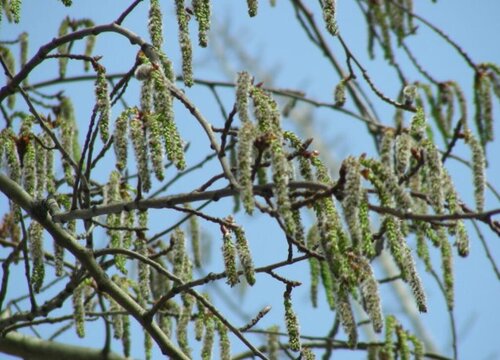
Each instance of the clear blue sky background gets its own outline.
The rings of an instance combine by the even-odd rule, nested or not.
[[[246,1],[213,1],[214,24],[227,30],[230,37],[237,40],[236,46],[246,50],[259,73],[272,75],[274,87],[299,88],[316,100],[331,101],[332,88],[339,80],[321,54],[309,44],[294,17],[289,1],[279,0],[276,8],[271,8],[267,1],[261,0],[259,15],[252,20],[246,15]],[[471,231],[471,255],[466,259],[455,259],[456,305],[455,312],[459,341],[459,354],[462,359],[495,359],[500,357],[498,337],[500,287],[477,236]],[[498,45],[500,3],[494,0],[472,1],[463,0],[431,2],[423,0],[416,2],[415,11],[440,27],[468,52],[476,62],[490,61],[500,63],[500,49]],[[35,1],[24,0],[21,24],[13,26],[3,21],[0,27],[0,39],[14,39],[22,30],[30,33],[30,57],[39,46],[56,36],[60,21],[66,15],[76,18],[89,17],[97,24],[112,22],[131,1],[92,0],[76,1],[72,8],[65,8],[57,1]],[[315,110],[310,113],[310,128],[318,134],[317,143],[323,142],[322,155],[341,160],[348,154],[374,153],[373,142],[366,135],[363,123],[330,111]],[[338,1],[338,20],[341,33],[379,88],[394,99],[399,89],[396,74],[381,61],[369,61],[366,56],[366,31],[358,9],[352,1]],[[447,44],[419,23],[420,37],[408,41],[422,63],[439,80],[458,79],[470,97],[473,74]],[[237,288],[229,292],[228,300],[213,294],[213,300],[240,327],[247,319],[231,314],[231,304],[250,318],[266,305],[272,305],[274,310],[257,326],[261,328],[282,322],[282,285],[266,276],[259,276],[255,289],[248,289],[248,297],[240,299]],[[252,218],[239,213],[235,219],[245,226],[257,266],[285,259],[287,244],[272,222],[259,215]],[[451,339],[448,316],[442,297],[433,280],[420,268],[429,297],[429,312],[421,316],[440,353],[451,356]],[[245,70],[230,46],[219,46],[218,51],[231,61],[225,65],[211,51],[195,47],[195,77],[213,80],[234,80],[234,74],[228,78],[228,73]],[[97,40],[96,55],[103,55],[102,62],[111,73],[127,71],[134,62],[137,49],[115,34],[106,34]],[[293,293],[295,308],[299,315],[303,335],[325,336],[332,325],[334,314],[324,309],[310,310],[308,289],[307,284]],[[203,158],[207,143],[201,129],[180,105],[176,110],[181,135],[194,144],[188,154],[188,166]],[[79,120],[83,125],[88,122],[93,104],[93,84],[69,84],[66,91],[74,100]],[[180,61],[175,18],[171,1],[163,1],[165,20],[165,48],[180,73]],[[213,98],[205,87],[185,90],[215,126],[220,127],[223,121]],[[454,177],[461,196],[469,204],[473,204],[470,171],[462,165],[450,161],[447,166]],[[212,259],[207,271],[221,271],[219,251],[220,241],[217,226],[202,223],[213,252],[206,252],[205,257]],[[70,331],[59,340],[83,345],[102,346],[102,321],[87,326],[88,337],[81,341]],[[147,15],[148,1],[144,1],[123,25],[147,39]],[[208,178],[211,170],[218,171],[218,165],[214,164],[173,187],[168,193],[194,189]],[[498,141],[489,145],[490,165],[487,177],[495,184],[500,176],[499,145]],[[50,60],[36,70],[29,79],[32,83],[53,78],[57,75],[56,60]],[[304,264],[279,272],[286,277],[308,283],[308,266]],[[393,110],[372,96],[377,110],[385,124],[392,125]],[[232,206],[231,200],[224,200],[205,209],[221,216],[229,216]],[[156,211],[157,221],[152,224],[151,234],[165,225],[165,219],[173,224],[179,216]],[[401,316],[403,307],[395,297],[389,295],[383,304],[386,312]],[[125,98],[130,105],[138,104],[138,84],[133,80]],[[133,356],[142,359],[142,335],[136,330],[133,340]],[[500,261],[500,245],[497,237],[489,235],[487,240],[496,259]],[[222,90],[221,94],[227,109],[231,108],[234,98],[232,90]],[[342,51],[337,41],[331,37],[329,41],[337,55],[343,60]],[[69,68],[68,75],[82,74],[82,69],[80,62]],[[488,194],[486,209],[495,208],[500,205]],[[107,178],[110,164],[101,168],[102,182]],[[365,355],[341,352],[345,358],[361,358]],[[468,159],[467,147],[459,146],[458,151]],[[284,120],[284,128],[298,129],[296,125]],[[72,51],[77,54],[84,48],[80,42]],[[381,285],[382,294],[387,294],[390,285]],[[400,60],[402,68],[411,68],[406,60]],[[417,80],[417,74],[409,71],[409,80]],[[233,341],[234,349],[244,350],[237,341]],[[42,327],[42,336],[53,332]],[[120,344],[114,343],[115,351],[121,352]],[[226,285],[220,282],[217,288],[226,290]],[[500,127],[497,120],[495,131],[498,137]],[[497,101],[494,110],[498,119],[499,114]],[[117,106],[113,112],[116,116],[121,109]],[[220,45],[220,41],[212,41],[213,46]],[[403,316],[405,326],[411,325]],[[311,1],[311,6],[316,7],[317,1]],[[103,236],[98,244],[105,245]],[[6,203],[3,197],[0,209]],[[469,117],[474,113],[470,106]]]

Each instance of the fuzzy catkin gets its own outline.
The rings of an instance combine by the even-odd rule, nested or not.
[[[142,184],[142,190],[147,193],[151,187],[151,181],[149,168],[148,163],[148,149],[143,126],[144,126],[143,122],[140,118],[136,116],[131,120],[129,124],[130,128],[130,133],[135,154],[139,177]]]
[[[359,215],[360,204],[362,197],[361,187],[360,164],[354,157],[350,156],[344,160],[343,165],[346,170],[345,185],[345,195],[343,201],[342,201],[344,216],[350,232],[352,244],[356,248],[362,243],[362,232]]]
[[[30,253],[33,263],[31,278],[33,289],[35,293],[39,293],[42,287],[45,275],[44,257],[43,236],[43,228],[41,224],[34,220],[30,224],[28,231],[29,237],[29,247]]]
[[[216,328],[219,335],[219,346],[220,350],[219,351],[221,360],[230,360],[231,358],[231,347],[228,335],[228,330],[226,326],[219,320],[217,318],[216,323]]]
[[[258,7],[258,0],[247,0],[248,13],[250,17],[253,17],[257,15]]]
[[[336,36],[338,33],[338,27],[336,19],[336,0],[325,0],[323,3],[323,16],[326,26],[327,31],[333,36]]]
[[[177,21],[179,30],[179,42],[181,50],[182,59],[182,63],[183,79],[185,85],[189,87],[193,85],[192,54],[192,47],[190,38],[189,33],[189,18],[187,13],[186,13],[184,0],[175,0]]]
[[[210,0],[193,0],[192,2],[194,14],[198,23],[198,33],[199,45],[202,47],[206,47],[208,43],[208,34],[210,27],[211,5]]]
[[[254,285],[255,281],[255,271],[253,261],[248,244],[243,228],[239,227],[235,227],[231,230],[233,230],[236,240],[236,249],[247,281],[249,285]]]
[[[468,145],[470,146],[472,154],[472,166],[473,172],[474,192],[477,212],[482,212],[484,209],[484,193],[486,185],[485,169],[486,163],[483,149],[476,137],[472,133],[470,130],[465,133],[465,139]]]
[[[100,136],[103,143],[107,142],[109,138],[109,122],[111,106],[105,69],[101,64],[97,64],[96,68],[97,76],[95,84],[95,92],[96,96],[97,110],[99,112],[99,116],[98,125],[99,123]]]
[[[73,309],[74,313],[75,329],[78,337],[81,338],[85,337],[85,319],[84,296],[84,285],[85,284],[81,283],[74,289],[73,294]]]
[[[291,287],[287,285],[287,289],[284,294],[285,321],[289,338],[289,346],[291,350],[296,351],[300,351],[301,347],[300,336],[300,330],[298,320],[296,315],[293,309],[291,299]]]
[[[244,208],[248,214],[252,214],[254,206],[255,206],[253,194],[252,167],[252,160],[253,144],[255,137],[255,132],[253,124],[249,121],[243,122],[242,126],[238,132],[238,180],[241,187],[241,194]]]
[[[149,14],[148,29],[152,44],[156,49],[161,49],[163,46],[163,27],[162,14],[159,0],[151,0],[150,3]]]
[[[238,273],[236,267],[236,248],[233,243],[231,233],[230,231],[226,230],[223,235],[223,240],[222,251],[225,269],[226,274],[227,278],[226,282],[231,286],[235,285],[239,282],[239,278]]]

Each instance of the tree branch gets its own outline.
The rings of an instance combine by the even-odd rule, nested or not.
[[[103,353],[101,350],[78,346],[68,345],[59,342],[49,341],[25,335],[18,332],[10,332],[4,337],[0,337],[0,352],[30,360],[50,360],[54,359],[65,360],[126,360],[125,358],[115,353]]]

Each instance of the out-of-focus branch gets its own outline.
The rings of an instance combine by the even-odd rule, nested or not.
[[[68,345],[52,341],[48,341],[16,332],[10,332],[4,337],[0,337],[0,352],[25,359],[34,360],[68,359],[77,360],[125,360],[125,358],[113,352],[105,353],[100,349],[96,349],[78,346]]]

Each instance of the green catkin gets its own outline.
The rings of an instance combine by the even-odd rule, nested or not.
[[[238,178],[241,188],[241,194],[245,211],[250,215],[253,211],[254,205],[252,173],[252,165],[253,161],[252,157],[256,131],[250,119],[248,111],[248,98],[251,85],[251,76],[246,72],[240,72],[238,76],[236,87],[236,107],[240,120],[242,124],[238,132],[238,146],[237,150],[238,166]]]
[[[418,87],[413,84],[409,84],[409,85],[404,86],[403,91],[402,91],[405,104],[413,104],[416,99],[417,99],[418,93]]]
[[[361,162],[364,166],[372,170],[373,175],[377,178],[377,181],[380,187],[384,189],[384,191],[393,196],[394,200],[399,207],[404,211],[411,211],[413,202],[412,199],[408,193],[399,183],[398,179],[394,173],[389,170],[385,164],[373,159],[362,159]],[[389,205],[388,203],[383,205]]]
[[[468,234],[463,221],[462,220],[458,220],[456,226],[456,244],[458,252],[458,254],[462,257],[464,257],[468,256],[470,250],[469,245],[469,239]]]
[[[371,321],[374,330],[378,333],[382,331],[383,323],[383,318],[378,283],[376,279],[371,266],[367,259],[359,256],[361,266],[364,274],[364,279],[361,284],[361,293],[363,300],[363,306]]]
[[[16,24],[19,23],[20,19],[21,7],[21,0],[10,0],[9,4],[9,8],[10,14],[11,14],[13,19]]]
[[[68,97],[63,97],[60,104],[60,137],[61,145],[68,154],[73,156],[75,161],[79,159],[76,158],[76,148],[78,147],[77,138],[78,134],[73,105],[71,101]],[[70,185],[72,185],[74,181],[73,169],[70,162],[66,157],[62,157],[62,161],[66,182]]]
[[[113,314],[111,317],[111,323],[113,330],[113,337],[116,339],[122,339],[123,335],[123,315],[119,314]],[[110,309],[109,307],[110,312],[118,312],[122,311],[122,309],[120,305],[115,301],[111,298],[109,299],[110,303]],[[112,278],[113,282],[118,282],[119,280],[118,276],[114,275]]]
[[[323,16],[326,26],[327,31],[333,36],[336,36],[338,33],[338,25],[336,19],[336,0],[326,0],[324,1],[323,2]]]
[[[415,263],[411,254],[411,251],[406,242],[400,230],[400,221],[391,216],[386,216],[384,223],[386,231],[386,235],[391,252],[392,255],[401,272],[402,277],[404,281],[408,282],[412,290],[418,307],[421,312],[426,312],[426,298],[420,278],[417,272]]]
[[[216,327],[219,337],[219,349],[220,359],[223,360],[230,360],[231,358],[231,352],[230,343],[228,335],[228,330],[226,326],[219,320],[216,320]]]
[[[201,258],[201,243],[200,245],[201,240],[200,225],[197,216],[194,215],[189,218],[188,227],[190,235],[192,252],[193,254],[194,265],[196,268],[200,268],[202,263]],[[185,207],[191,209],[191,207],[188,203]]]
[[[185,243],[185,237],[183,232],[180,228],[176,228],[174,232],[171,237],[171,241],[174,245],[173,244],[174,257],[173,264],[174,268],[173,269],[174,275],[183,280],[186,274],[184,273],[185,269],[185,262],[187,258]]]
[[[234,232],[236,240],[236,250],[245,275],[245,277],[249,285],[254,285],[255,281],[255,273],[253,261],[248,244],[244,231],[242,227],[236,227],[232,228],[233,233]]]
[[[412,117],[410,128],[410,133],[413,138],[417,141],[421,141],[420,140],[425,138],[425,134],[427,127],[427,125],[424,111],[422,107],[418,107],[417,110],[416,114]]]
[[[194,302],[190,295],[183,296],[183,306],[179,316],[177,324],[176,335],[177,341],[182,352],[191,358],[191,348],[189,347],[188,336],[187,330],[191,316],[192,309]]]
[[[342,107],[345,105],[346,99],[346,92],[345,85],[346,81],[343,79],[335,86],[334,91],[334,105],[338,107]]]
[[[301,358],[305,360],[315,360],[316,358],[314,354],[310,348],[304,347],[303,347],[301,351]]]
[[[258,0],[247,0],[248,13],[250,17],[253,17],[257,15],[258,7]]]
[[[385,343],[381,351],[381,355],[383,355],[383,358],[387,360],[393,360],[395,353],[394,344],[392,340],[397,324],[397,320],[391,315],[386,316],[385,329]]]
[[[149,14],[148,29],[152,44],[156,49],[161,49],[163,46],[163,27],[162,14],[159,0],[151,0],[150,3]]]
[[[48,194],[54,194],[55,192],[54,164],[54,150],[45,150],[44,148],[46,157],[45,164],[45,174],[46,178],[45,182],[46,190]],[[52,140],[48,134],[44,133],[41,137],[44,144],[47,148],[52,149],[54,144]]]
[[[182,63],[183,79],[185,85],[189,87],[193,85],[192,53],[192,47],[190,38],[189,33],[189,18],[187,13],[186,13],[184,0],[175,0],[176,8],[176,13],[179,30],[179,42],[181,50],[182,59]]]
[[[153,80],[154,88],[154,99],[155,111],[162,130],[166,149],[167,158],[172,161],[178,170],[183,170],[186,166],[185,162],[183,144],[174,121],[173,102],[172,94],[168,90],[167,85],[170,80],[165,75],[161,69],[158,70],[152,71],[151,75]]]
[[[176,77],[174,72],[173,65],[171,61],[163,51],[159,50],[158,53],[164,74],[165,74],[166,78],[172,82],[175,82]]]
[[[124,356],[128,358],[130,355],[131,343],[130,324],[130,320],[129,316],[125,315],[124,317],[123,315],[123,329],[122,344]]]
[[[289,338],[289,346],[291,350],[296,351],[301,351],[300,330],[298,320],[296,315],[292,307],[291,297],[291,293],[292,287],[288,285],[284,295],[285,321]]]
[[[407,244],[401,231],[401,222],[394,217],[389,215],[385,217],[384,226],[389,247],[392,255],[401,272],[403,279],[409,283],[415,297],[415,300],[420,311],[423,312],[427,311],[425,293],[412,256],[411,251]],[[388,182],[384,176],[380,177],[376,177],[372,171],[367,176],[368,180],[374,185],[377,190],[382,206],[393,206],[393,201],[389,198],[390,188],[394,185],[390,185],[386,188]],[[379,166],[369,159],[363,159],[362,163],[380,175]]]
[[[267,351],[269,360],[278,360],[279,358],[280,343],[279,340],[279,326],[275,325],[270,327],[267,330]]]
[[[340,316],[341,323],[344,329],[348,336],[348,343],[351,348],[356,347],[357,341],[357,331],[356,324],[353,313],[351,305],[349,301],[348,295],[344,290],[340,290],[337,295],[336,300],[336,307],[339,318]]]
[[[146,307],[150,297],[151,292],[150,287],[150,269],[149,265],[141,261],[138,264],[139,285],[140,297],[139,302],[141,306]],[[136,251],[141,255],[148,258],[147,240],[143,232],[138,232],[136,242]]]
[[[410,163],[411,153],[411,138],[405,131],[395,138],[395,151],[396,171],[399,175],[403,175],[408,169]]]
[[[384,168],[391,173],[395,172],[394,171],[394,154],[393,150],[394,140],[394,130],[390,128],[384,129],[383,135],[380,142],[380,163],[383,164]]]
[[[391,45],[391,41],[389,25],[387,22],[387,17],[382,8],[382,4],[377,2],[372,3],[373,14],[373,18],[377,24],[380,28],[382,37],[381,45],[384,51],[384,56],[386,60],[393,61],[393,54]]]
[[[359,211],[362,194],[360,170],[360,164],[354,157],[350,156],[344,160],[342,167],[343,166],[346,172],[345,183],[345,195],[342,201],[344,216],[349,229],[353,246],[355,248],[360,247],[362,240],[362,234],[359,215]]]
[[[445,294],[447,305],[450,310],[454,308],[454,287],[453,264],[453,258],[451,246],[446,237],[443,237],[441,244],[441,256],[443,275]]]
[[[105,69],[102,65],[96,63],[95,68],[97,75],[95,85],[95,89],[97,109],[99,113],[99,118],[98,123],[99,125],[100,137],[103,143],[107,142],[109,138],[109,122],[111,106],[110,101],[108,86]]]
[[[326,300],[331,310],[335,308],[334,285],[334,280],[332,276],[332,272],[327,262],[323,261],[320,264],[320,272],[323,286],[325,294]]]
[[[412,343],[413,345],[413,349],[414,359],[417,360],[423,360],[425,352],[424,343],[414,335],[412,334],[407,334],[408,341]]]
[[[493,140],[493,107],[492,100],[491,83],[490,79],[483,70],[476,73],[474,86],[475,94],[474,98],[476,107],[475,120],[482,146],[484,147],[487,142]]]
[[[28,46],[29,34],[26,32],[24,32],[19,35],[20,49],[20,64],[23,68],[27,61],[28,55]]]
[[[85,337],[85,319],[84,296],[84,288],[85,284],[81,283],[74,289],[72,298],[75,326],[76,333],[79,338]]]
[[[35,165],[36,181],[35,198],[41,198],[44,196],[47,186],[47,171],[48,173],[47,164],[47,154],[48,150],[44,149],[41,144],[37,141],[34,145],[35,145]]]
[[[286,231],[292,236],[295,231],[295,223],[292,216],[288,185],[289,179],[289,175],[288,171],[289,167],[288,162],[283,145],[283,133],[280,122],[280,113],[277,104],[266,91],[260,88],[255,87],[249,92],[254,102],[255,116],[258,119],[259,137],[265,139],[269,146],[272,167],[273,179],[275,186],[276,199],[278,211],[282,217],[285,224]]]
[[[320,261],[314,257],[309,257],[310,273],[310,296],[313,308],[316,308],[318,304],[318,288],[321,270]],[[313,226],[309,231],[307,237],[307,248],[311,250],[315,249],[319,242],[319,235],[318,231],[317,226]]]
[[[145,358],[146,360],[150,360],[152,358],[152,354],[153,344],[152,338],[150,334],[146,332],[144,332],[144,342]]]
[[[308,158],[304,156],[299,156],[299,171],[301,175],[304,179],[308,181],[312,181],[313,177],[311,167],[311,163]],[[294,149],[299,150],[304,150],[303,145],[301,141],[295,134],[290,131],[285,131],[282,136],[289,141]]]
[[[64,275],[64,248],[58,244],[54,241],[53,245],[54,249],[55,267],[55,274],[58,278]]]
[[[143,121],[138,117],[134,117],[130,122],[130,135],[132,139],[138,171],[138,174],[142,183],[142,190],[147,193],[151,187],[151,182],[150,173],[148,165],[148,158],[147,143],[144,134]]]
[[[359,221],[361,229],[362,235],[362,241],[361,248],[362,252],[366,257],[370,259],[374,257],[376,253],[375,244],[373,240],[369,215],[368,201],[366,192],[362,195],[359,210]]]
[[[34,141],[36,140],[29,135],[27,142],[24,155],[22,161],[23,165],[22,170],[22,174],[24,182],[24,188],[26,192],[34,197],[37,184],[36,167],[36,153]]]
[[[61,37],[67,34],[69,30],[71,22],[71,18],[67,17],[65,18],[64,18],[59,27],[58,33],[59,37]],[[64,78],[66,74],[66,71],[68,62],[68,58],[66,57],[60,57],[59,59],[58,57],[59,69],[59,76],[60,78]],[[68,43],[64,43],[58,47],[58,53],[61,54],[66,54],[68,53],[69,47]]]
[[[486,184],[485,173],[485,169],[486,163],[485,158],[484,151],[479,142],[470,130],[465,133],[465,139],[466,143],[470,146],[472,154],[472,165],[473,173],[474,191],[476,206],[476,210],[480,212],[484,211],[484,193]]]
[[[131,211],[125,211],[121,213],[122,218],[121,222],[126,228],[131,229],[134,227],[135,221],[136,215],[135,217],[135,212]],[[132,246],[133,238],[133,234],[134,234],[132,230],[123,231],[122,246],[124,249],[128,249]],[[128,192],[121,188],[120,195],[121,193],[122,202],[128,202],[132,201],[132,198]]]
[[[91,57],[96,41],[96,36],[94,35],[90,35],[86,37],[86,42],[84,51],[84,55]],[[89,27],[93,27],[95,25],[94,22],[88,19],[85,19],[84,22],[85,23],[84,27],[89,28]],[[90,70],[90,62],[86,61],[84,63],[84,71],[87,72]]]
[[[154,69],[150,63],[140,65],[136,73],[136,77],[140,78],[144,77],[141,84],[140,103],[140,108],[143,115],[148,115],[152,112],[152,108],[154,95],[154,81],[151,75]],[[140,73],[139,69],[143,69]]]
[[[424,140],[422,144],[426,152],[426,167],[428,168],[427,179],[430,194],[429,198],[432,205],[436,212],[440,214],[444,212],[444,198],[445,200],[444,191],[443,180],[445,176],[440,154],[436,146],[429,140]]]
[[[165,313],[160,324],[160,325],[162,329],[168,337],[172,337],[173,323],[173,316],[166,314]],[[176,314],[177,317],[180,314],[180,310],[179,306],[175,301],[169,300],[166,305],[166,309],[167,313]]]
[[[197,302],[198,313],[195,319],[194,334],[195,332],[195,340],[200,341],[203,339],[203,333],[205,329],[205,323],[207,314],[204,306],[201,302]]]
[[[153,170],[158,181],[162,181],[164,178],[163,155],[162,132],[157,116],[147,114],[143,114],[143,119],[147,130],[148,144],[149,153],[152,164]]]
[[[300,210],[296,209],[292,210],[292,214],[293,220],[295,224],[294,227],[295,231],[294,236],[296,241],[301,244],[304,244],[304,228],[302,222]]]
[[[417,225],[416,239],[417,241],[417,249],[416,249],[418,257],[423,260],[423,261],[426,266],[426,271],[430,271],[432,269],[430,257],[429,250],[426,240],[426,232],[422,222],[418,222]]]
[[[110,239],[110,246],[113,248],[123,248],[123,231],[116,229],[123,226],[121,214],[109,214],[106,219],[106,222],[108,226],[107,233]],[[109,181],[107,187],[107,192],[105,200],[106,204],[119,203],[122,199],[120,193],[121,174],[115,170],[111,172]],[[126,266],[126,256],[117,253],[114,258],[116,267],[124,274],[127,274]]]
[[[29,247],[30,253],[33,263],[31,278],[33,289],[35,293],[39,293],[43,284],[44,279],[45,275],[44,258],[43,237],[43,228],[41,224],[33,220],[30,225],[28,230],[29,238]]]
[[[7,128],[2,131],[2,136],[3,150],[5,154],[6,159],[9,172],[9,176],[14,182],[20,183],[21,177],[21,165],[15,142],[15,135],[11,128]]]
[[[213,347],[215,335],[215,320],[212,315],[208,315],[205,322],[205,335],[203,339],[202,349],[201,352],[201,356],[202,360],[210,360],[212,357]]]
[[[238,133],[238,180],[241,187],[241,194],[244,208],[248,214],[252,214],[255,204],[253,194],[252,167],[252,161],[253,145],[255,138],[255,130],[253,124],[250,122],[244,122]]]
[[[208,43],[208,34],[210,27],[210,23],[211,9],[210,0],[194,0],[192,2],[194,14],[198,23],[198,31],[199,45],[202,47],[206,47]]]
[[[91,298],[95,293],[94,290],[95,290],[91,285],[91,280],[87,278],[84,282],[85,286],[83,287],[84,299],[86,300],[84,303],[84,308],[86,313],[93,312],[95,309],[97,301]]]
[[[118,117],[115,122],[115,128],[113,142],[114,150],[116,158],[116,168],[120,171],[124,170],[126,166],[127,162],[128,152],[128,126],[130,119],[130,115],[135,115],[137,110],[134,108],[130,108],[123,111]]]
[[[225,270],[227,278],[226,282],[231,286],[233,286],[239,283],[239,278],[238,273],[236,267],[236,248],[233,243],[231,233],[229,230],[225,230],[223,236],[223,241],[222,250]]]
[[[407,333],[400,325],[396,325],[396,333],[398,340],[398,345],[399,355],[401,359],[402,360],[409,360],[410,358],[410,349],[408,345],[408,338]]]

